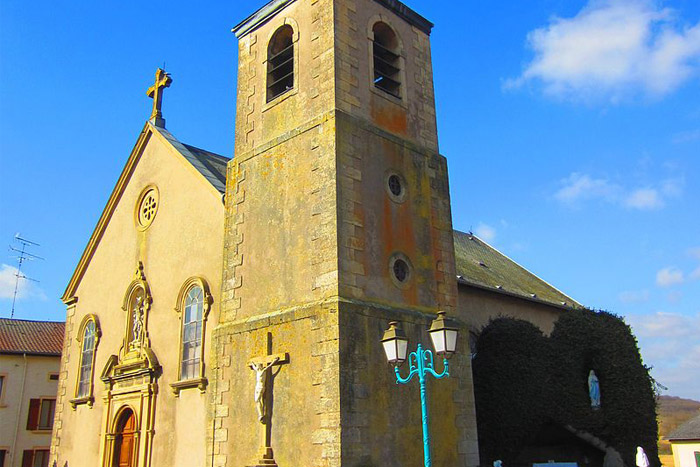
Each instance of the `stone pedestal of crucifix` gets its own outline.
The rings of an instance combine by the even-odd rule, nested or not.
[[[273,374],[273,368],[290,362],[288,353],[276,354],[272,354],[272,337],[271,333],[267,333],[266,352],[266,356],[254,358],[248,362],[248,366],[255,372],[255,383],[254,400],[258,416],[258,420],[262,425],[262,445],[260,454],[260,458],[257,463],[247,467],[276,467],[277,465],[274,459],[273,450],[271,446],[271,425],[273,398],[272,386],[276,373]]]

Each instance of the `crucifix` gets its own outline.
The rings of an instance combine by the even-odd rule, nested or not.
[[[162,69],[158,68],[155,75],[155,84],[147,89],[147,96],[153,99],[153,109],[149,120],[156,126],[163,128],[165,127],[165,120],[162,116],[162,111],[161,111],[163,96],[163,89],[170,86],[172,79],[169,74]]]
[[[248,362],[248,366],[255,372],[255,381],[254,400],[258,416],[258,420],[262,425],[263,441],[263,445],[261,449],[260,459],[257,464],[248,467],[264,467],[262,466],[274,467],[277,465],[274,459],[273,451],[271,445],[271,424],[273,400],[273,396],[272,387],[275,376],[281,371],[281,365],[289,363],[289,353],[272,354],[272,334],[268,332],[266,343],[266,355],[262,357],[253,358]],[[276,372],[273,372],[274,367],[279,367]]]

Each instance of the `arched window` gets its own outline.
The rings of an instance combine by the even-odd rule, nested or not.
[[[77,397],[84,397],[89,395],[92,376],[92,371],[95,351],[96,335],[96,328],[93,320],[91,320],[86,326],[82,341],[82,347],[80,363],[80,370]]]
[[[208,382],[204,375],[204,341],[206,322],[212,300],[207,283],[202,278],[192,277],[186,281],[180,291],[175,309],[180,314],[181,322],[181,334],[179,352],[179,377],[177,382],[170,384],[176,396],[183,388],[199,387],[203,392]]]
[[[267,102],[271,101],[294,87],[294,45],[293,41],[294,33],[293,28],[289,25],[284,25],[277,30],[272,37],[268,46],[267,61]]]
[[[401,98],[400,54],[398,38],[393,30],[386,23],[378,22],[373,27],[373,63],[374,75],[373,79],[375,87],[390,94],[395,97]]]
[[[202,331],[203,311],[204,295],[201,287],[196,285],[191,287],[186,297],[183,317],[182,321],[181,376],[182,380],[199,377],[200,371],[202,352]]]
[[[78,330],[78,334],[76,338],[80,346],[80,354],[77,379],[75,393],[75,399],[70,401],[74,408],[77,404],[87,403],[92,406],[93,398],[93,390],[94,366],[97,348],[101,334],[97,316],[91,314],[84,317]]]

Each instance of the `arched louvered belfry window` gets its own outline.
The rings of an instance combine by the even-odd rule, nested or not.
[[[373,63],[374,75],[373,80],[375,87],[397,98],[401,99],[401,66],[399,41],[396,34],[390,26],[383,22],[377,22],[373,27]]]
[[[267,66],[267,103],[288,91],[294,87],[294,29],[289,25],[284,25],[277,30],[272,37],[268,45]]]

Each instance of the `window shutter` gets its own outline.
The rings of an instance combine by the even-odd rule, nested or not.
[[[31,450],[24,450],[22,460],[22,467],[32,467],[33,461],[33,451]]]
[[[28,418],[27,423],[27,430],[37,430],[38,426],[40,412],[41,400],[39,399],[31,399],[30,402]]]

